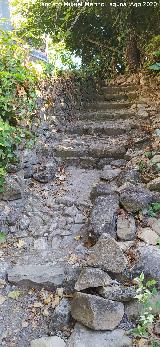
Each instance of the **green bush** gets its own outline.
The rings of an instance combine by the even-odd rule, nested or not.
[[[36,92],[39,80],[39,76],[34,63],[30,62],[29,57],[29,48],[13,34],[6,32],[0,31],[0,44],[1,48],[0,53],[0,190],[2,191],[5,176],[8,164],[15,163],[15,150],[18,144],[20,144],[25,135],[27,127],[27,133],[29,128],[31,117],[36,106]]]

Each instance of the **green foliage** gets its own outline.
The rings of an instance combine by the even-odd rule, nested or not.
[[[0,34],[0,43],[1,47],[0,54],[0,191],[2,191],[6,172],[9,164],[15,164],[16,160],[15,151],[17,147],[25,137],[28,138],[30,133],[25,127],[29,127],[31,115],[32,115],[36,105],[36,89],[38,84],[39,76],[34,64],[31,63],[28,58],[29,51],[22,41],[21,41],[13,34],[1,31]]]
[[[36,94],[35,86],[38,81],[38,77],[37,72],[32,63],[28,59],[29,50],[28,50],[27,46],[25,47],[23,42],[18,39],[15,35],[10,33],[1,31],[0,34],[0,44],[1,48],[0,53],[0,112],[1,118],[5,121],[7,120],[11,125],[16,125],[18,121],[23,119],[25,116],[25,120],[32,113],[35,106]]]
[[[142,173],[144,173],[145,172],[147,168],[147,164],[144,160],[140,160],[138,164],[139,168],[139,172]]]
[[[16,158],[15,153],[16,145],[20,143],[21,141],[21,132],[20,128],[17,128],[9,125],[9,123],[0,119],[0,191],[1,193],[4,182],[7,166],[10,164],[15,164],[17,159]]]
[[[152,203],[148,208],[147,212],[148,216],[152,217],[156,217],[157,213],[159,213],[160,211],[160,203],[158,202],[156,203]]]
[[[3,243],[5,243],[6,239],[6,234],[4,232],[0,231],[0,244]]]
[[[31,1],[21,0],[12,0],[15,6],[16,12],[19,10],[23,19],[18,27],[19,33],[28,39],[27,40],[37,47],[44,47],[45,43],[45,38],[49,35],[52,39],[54,43],[65,43],[66,50],[81,57],[83,66],[89,70],[92,74],[103,76],[111,76],[119,71],[124,72],[131,60],[135,63],[143,59],[146,47],[154,35],[156,35],[159,29],[160,11],[159,6],[143,6],[143,2],[141,7],[130,6],[131,1],[127,1],[127,6],[117,8],[110,6],[110,1],[105,1],[105,6],[93,6],[64,6],[63,1],[55,0],[48,0],[44,2],[40,0]]]
[[[139,320],[139,322],[136,328],[132,330],[133,335],[137,336],[141,336],[148,337],[148,339],[152,344],[152,346],[156,346],[157,341],[156,340],[153,336],[151,338],[150,333],[152,329],[153,331],[153,327],[155,320],[156,322],[156,316],[153,312],[154,307],[156,306],[156,307],[160,305],[160,301],[156,302],[153,306],[152,300],[157,293],[156,284],[158,283],[153,279],[146,282],[143,273],[139,276],[139,277],[134,280],[138,284],[137,293],[135,297],[142,306],[141,314]]]

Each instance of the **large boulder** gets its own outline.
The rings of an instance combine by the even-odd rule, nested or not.
[[[82,270],[80,275],[75,285],[75,289],[78,291],[80,291],[88,288],[101,287],[106,286],[112,283],[112,280],[108,274],[102,270],[97,268],[96,268],[89,267]]]
[[[22,197],[23,190],[22,181],[19,177],[13,175],[11,176],[7,175],[5,179],[4,188],[3,186],[3,191],[4,192],[0,193],[0,200],[4,200],[7,201],[7,200],[11,201],[19,199],[23,198]]]
[[[97,347],[132,347],[132,340],[131,338],[127,336],[125,331],[121,329],[117,329],[113,331],[109,332],[108,331],[102,332],[93,331],[85,327],[80,324],[76,324],[73,332],[68,342],[68,347],[92,347],[90,346]]]
[[[98,237],[104,233],[108,233],[113,236],[115,237],[116,235],[116,216],[118,212],[119,206],[119,200],[118,195],[114,194],[115,195],[101,196],[96,199],[94,207],[91,214],[91,223],[95,236]]]
[[[120,188],[120,202],[123,207],[129,212],[137,212],[148,206],[148,205],[154,201],[155,201],[156,197],[151,191],[145,188],[141,185],[139,185],[135,186],[131,184],[128,184]],[[158,201],[158,196],[157,199]]]
[[[74,319],[88,327],[94,330],[112,330],[116,328],[122,319],[124,314],[124,306],[122,303],[108,300],[106,300],[103,298],[93,295],[77,292],[74,297],[71,307],[71,312]]]
[[[134,267],[133,270],[134,275],[136,276],[141,274],[142,271],[147,279],[155,279],[160,285],[160,249],[158,246],[154,246],[150,245],[148,246],[139,246],[138,249],[138,254],[139,256],[137,262]]]
[[[115,273],[121,273],[125,268],[127,264],[127,261],[121,249],[118,244],[111,236],[107,234],[103,234],[99,239],[97,243],[92,248],[87,260],[87,264],[90,266],[97,267],[102,269],[105,271],[109,271]]]
[[[127,216],[123,214],[121,215],[119,215],[117,221],[117,235],[121,241],[122,240],[127,241],[135,239],[136,235],[136,226],[134,217],[130,216]]]
[[[31,341],[31,347],[66,347],[66,343],[59,337],[57,336],[53,336],[51,337],[44,337],[37,339]]]
[[[47,263],[43,265],[36,265],[32,264],[24,265],[16,265],[12,268],[8,270],[8,280],[9,282],[18,284],[23,285],[23,284],[28,285],[40,285],[46,287],[55,287],[60,286],[63,284],[65,277],[64,271],[64,267],[60,265],[54,265],[50,263]]]

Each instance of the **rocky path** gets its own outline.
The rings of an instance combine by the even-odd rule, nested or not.
[[[42,127],[36,148],[22,152],[20,166],[12,169],[7,179],[4,193],[1,196],[0,206],[2,229],[7,235],[6,242],[2,243],[0,253],[1,260],[0,273],[0,305],[1,315],[0,319],[1,345],[9,347],[92,347],[126,347],[136,346],[130,336],[125,333],[135,325],[135,320],[139,314],[139,307],[134,298],[136,290],[132,279],[143,271],[147,278],[160,279],[160,250],[156,242],[160,236],[160,219],[147,216],[147,207],[160,201],[158,189],[150,190],[141,182],[138,168],[134,161],[138,153],[143,153],[150,140],[150,135],[146,129],[150,121],[144,104],[137,104],[138,94],[136,86],[104,86],[94,102],[88,105],[84,111],[75,115],[74,121],[67,124],[64,132],[55,133],[51,126]],[[145,211],[139,221],[138,216],[141,211]],[[53,337],[38,339],[39,337],[54,335]]]

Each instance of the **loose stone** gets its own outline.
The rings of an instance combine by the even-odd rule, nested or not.
[[[51,337],[44,337],[31,341],[31,347],[66,347],[66,343],[59,337],[58,336],[55,336]]]
[[[147,184],[147,186],[150,190],[155,191],[156,191],[160,192],[160,177],[158,177],[154,179]]]
[[[118,244],[111,236],[107,234],[103,234],[99,239],[97,243],[92,247],[90,255],[89,255],[87,260],[87,264],[91,266],[100,268],[104,270],[105,271],[110,271],[114,273],[121,273],[125,268],[127,264],[126,258],[125,257],[121,249]]]
[[[35,265],[31,264],[27,265],[16,265],[11,269],[8,272],[8,278],[9,282],[15,283],[21,285],[23,284],[28,285],[40,285],[46,287],[55,287],[60,286],[63,284],[65,276],[64,274],[64,270],[63,266],[59,265],[53,265],[50,263],[46,263],[48,264],[40,265]]]
[[[89,267],[89,268],[84,269],[82,270],[77,282],[76,281],[75,288],[78,292],[79,291],[89,288],[98,287],[100,287],[108,285],[112,282],[112,280],[109,275],[105,272],[103,270]]]
[[[108,233],[113,236],[116,236],[116,216],[118,212],[119,206],[119,200],[117,195],[110,195],[105,197],[103,196],[96,199],[95,205],[92,211],[91,216],[91,224],[93,228],[94,234],[98,237],[104,233]]]
[[[63,298],[58,306],[54,309],[53,314],[51,311],[50,319],[51,317],[50,329],[53,333],[54,330],[56,332],[61,331],[66,327],[69,325],[71,318],[71,308],[70,303],[68,300],[68,299]]]
[[[57,170],[57,166],[56,162],[51,162],[53,163],[48,163],[45,165],[39,165],[35,173],[33,173],[33,178],[39,182],[42,183],[46,183],[52,180],[55,176],[56,170]]]
[[[99,289],[98,293],[106,299],[116,301],[124,302],[131,301],[134,297],[135,299],[136,293],[136,288],[132,286],[131,287],[127,287],[116,285],[112,285],[114,286],[110,286],[104,287]]]
[[[149,190],[140,185],[136,186],[135,186],[131,184],[128,185],[120,188],[120,202],[125,209],[129,212],[137,212],[141,210],[151,203],[153,202],[154,198],[153,193]]]
[[[115,329],[114,331],[108,332],[109,331],[101,332],[93,331],[77,323],[75,326],[74,330],[68,342],[68,347],[91,347],[89,346],[98,347],[132,347],[132,339],[128,336],[127,335],[125,331],[121,329]]]
[[[71,311],[73,318],[79,322],[90,328],[94,330],[111,330],[115,329],[120,322],[123,317],[124,313],[124,308],[123,304],[119,302],[109,301],[94,295],[86,294],[78,292],[76,293],[72,302]]]
[[[22,195],[23,188],[22,187],[22,182],[18,177],[14,176],[6,176],[4,185],[3,190],[4,190],[3,193],[0,193],[0,200],[5,200],[5,201],[9,200],[10,201],[14,200],[21,199]]]
[[[159,239],[159,235],[153,230],[150,228],[141,228],[140,230],[139,228],[138,234],[138,238],[142,240],[148,244],[153,245],[157,245],[158,239]]]
[[[101,174],[100,178],[107,181],[112,181],[112,180],[117,178],[119,175],[121,171],[122,170],[118,168],[116,169],[112,169],[112,167],[107,165],[106,165],[103,170]]]
[[[145,278],[154,279],[160,284],[160,249],[158,246],[154,246],[148,245],[150,246],[142,246],[138,247],[138,252],[139,256],[138,260],[133,269],[133,274],[136,276],[141,274],[143,271]]]
[[[135,238],[136,234],[136,228],[135,221],[134,217],[130,216],[123,215],[119,215],[117,221],[117,236],[122,240],[126,241],[133,240]]]
[[[97,197],[101,196],[105,196],[112,195],[112,194],[117,192],[117,185],[114,183],[102,183],[104,184],[99,184],[93,187],[93,188],[90,195],[91,201],[94,201]]]

